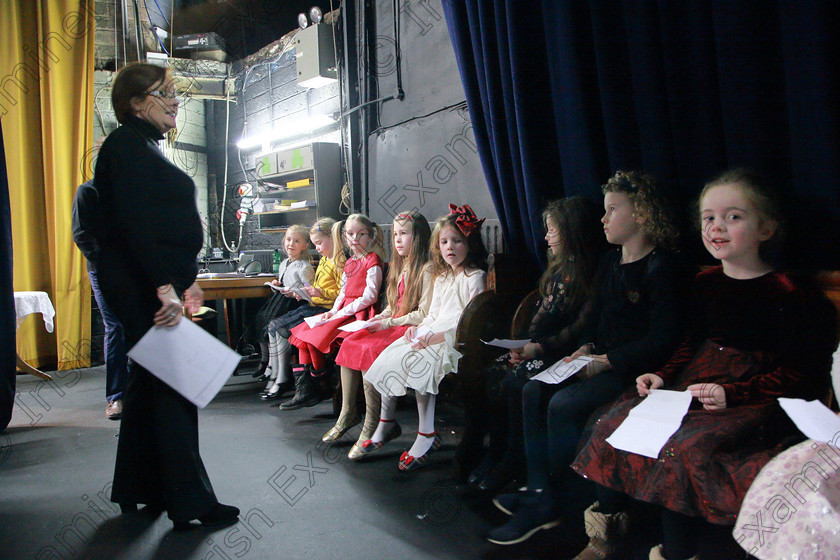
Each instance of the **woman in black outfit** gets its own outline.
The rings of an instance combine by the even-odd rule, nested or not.
[[[140,63],[127,66],[115,78],[112,89],[112,103],[121,126],[109,135],[101,147],[95,169],[94,185],[100,198],[99,220],[103,234],[101,242],[100,285],[106,300],[124,325],[126,345],[130,348],[152,327],[173,327],[182,319],[182,296],[187,307],[198,308],[204,297],[196,283],[196,256],[202,245],[202,229],[195,201],[195,187],[192,179],[166,159],[157,144],[174,126],[178,108],[173,81],[166,68]],[[239,509],[218,503],[199,454],[197,407],[136,363],[132,363],[126,389],[111,499],[120,505],[123,512],[135,511],[138,504],[147,504],[155,510],[166,509],[176,528],[187,528],[193,518],[208,526],[236,522]]]

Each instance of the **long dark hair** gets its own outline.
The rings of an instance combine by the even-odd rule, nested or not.
[[[593,287],[593,282],[600,258],[608,247],[599,218],[601,211],[595,201],[579,196],[551,201],[542,213],[544,227],[548,229],[550,220],[557,228],[561,249],[556,256],[549,246],[548,253],[548,265],[540,280],[539,287],[540,296],[544,298],[549,295],[553,282],[558,278],[565,283],[567,309],[579,309],[590,295]]]

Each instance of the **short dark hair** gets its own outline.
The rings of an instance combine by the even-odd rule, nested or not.
[[[117,75],[113,83],[111,95],[112,103],[118,121],[123,124],[132,113],[131,102],[135,97],[142,97],[150,87],[167,79],[168,68],[140,62],[126,65]]]

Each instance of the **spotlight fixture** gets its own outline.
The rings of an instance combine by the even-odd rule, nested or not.
[[[321,9],[317,6],[312,6],[309,11],[309,18],[313,24],[317,25],[322,21],[323,17]]]
[[[298,24],[300,29],[304,29],[309,26],[309,22],[305,13],[302,12],[298,14],[297,18]]]

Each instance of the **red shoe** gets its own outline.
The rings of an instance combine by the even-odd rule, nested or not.
[[[442,438],[437,432],[427,433],[418,432],[418,435],[426,437],[434,437],[431,447],[423,455],[416,457],[408,454],[408,451],[404,451],[401,456],[398,467],[402,471],[408,471],[417,469],[423,466],[427,461],[432,452],[436,450],[441,446]]]

